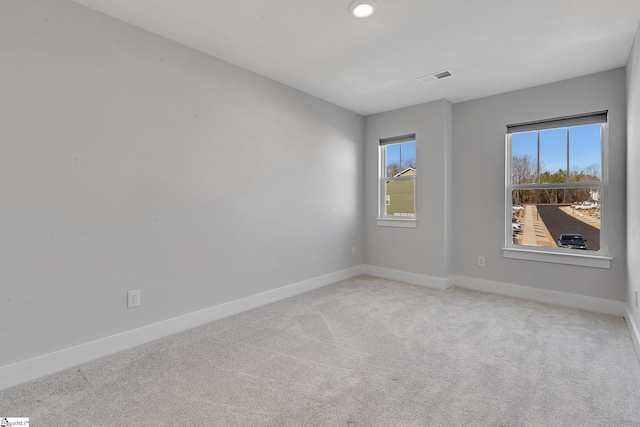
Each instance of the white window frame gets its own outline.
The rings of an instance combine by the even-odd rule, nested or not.
[[[611,259],[608,254],[607,211],[608,163],[608,111],[597,112],[511,125],[507,125],[507,132],[505,138],[505,245],[503,249],[503,257],[508,258],[602,268],[610,268]],[[557,188],[599,188],[601,198],[600,202],[601,216],[600,239],[600,251],[579,251],[571,249],[513,244],[512,218],[513,214],[512,195],[513,190],[522,189],[555,189]],[[555,183],[513,184],[511,166],[512,155],[511,148],[511,134],[519,132],[536,131],[558,128],[569,127],[597,123],[602,124],[601,131],[601,182],[575,182]],[[571,174],[567,166],[567,178]],[[567,155],[567,164],[571,161]]]
[[[380,139],[379,144],[379,168],[378,211],[377,226],[409,228],[416,228],[417,224],[417,209],[416,196],[417,192],[416,188],[417,184],[417,155],[418,149],[416,136],[414,133],[400,136]],[[411,176],[399,177],[386,177],[386,152],[385,147],[390,145],[402,143],[416,141],[416,174]],[[385,214],[387,201],[385,189],[385,183],[388,181],[414,181],[414,214],[412,217],[406,216],[393,216]]]

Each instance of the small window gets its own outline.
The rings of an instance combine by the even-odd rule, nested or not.
[[[537,250],[575,255],[606,254],[605,234],[603,226],[605,193],[604,152],[607,121],[607,111],[590,114],[507,126],[507,150],[506,221],[506,248],[520,248],[533,247]]]
[[[415,183],[417,171],[416,164],[416,141],[415,134],[398,137],[390,138],[380,140],[380,195],[379,218],[405,219],[415,219]]]

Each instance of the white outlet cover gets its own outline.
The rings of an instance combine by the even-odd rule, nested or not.
[[[127,294],[127,308],[130,308],[140,306],[140,290],[134,290],[132,291],[128,291]]]

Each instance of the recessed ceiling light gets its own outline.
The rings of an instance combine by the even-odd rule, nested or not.
[[[377,9],[377,5],[375,1],[371,0],[357,0],[350,5],[350,12],[357,18],[365,18],[369,17],[374,14]]]

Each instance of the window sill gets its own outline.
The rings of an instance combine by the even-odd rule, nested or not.
[[[565,253],[544,251],[529,249],[503,248],[503,256],[506,258],[554,263],[573,265],[597,268],[610,269],[610,266],[612,258],[600,255],[590,255],[574,253]]]
[[[418,222],[414,219],[410,219],[388,218],[377,218],[377,226],[388,227],[413,228],[416,228]]]

